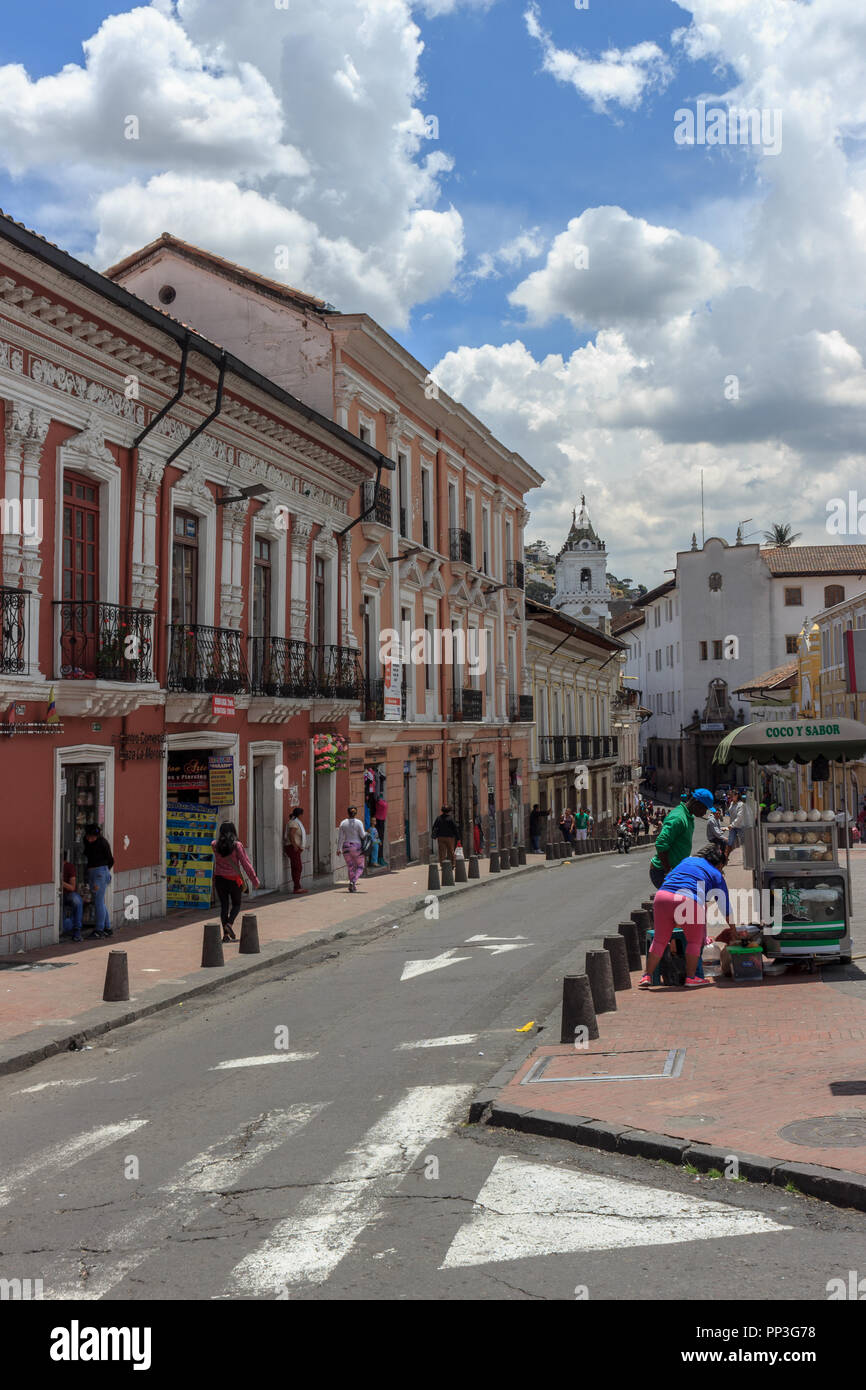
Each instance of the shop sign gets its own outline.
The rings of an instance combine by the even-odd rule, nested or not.
[[[167,907],[178,908],[210,905],[212,886],[213,856],[211,844],[214,839],[219,811],[218,806],[168,804],[166,821]]]
[[[840,734],[840,725],[833,723],[814,725],[777,725],[769,724],[764,734],[767,739],[777,738],[824,737]]]
[[[235,706],[234,697],[230,695],[213,695],[212,700],[212,712],[214,716],[231,716],[235,714]]]
[[[132,733],[121,733],[113,735],[113,742],[118,745],[118,755],[121,760],[146,760],[161,759],[166,756],[166,736],[162,734]]]
[[[169,762],[167,777],[167,793],[208,792],[208,766],[199,755],[191,755],[177,762]]]
[[[388,721],[400,720],[402,716],[402,662],[391,659],[385,662],[384,689],[384,719]]]
[[[700,732],[715,732],[724,730],[724,724],[720,722],[700,722]]]
[[[235,804],[234,768],[233,755],[215,755],[208,757],[208,792],[210,803],[218,807],[229,807]]]

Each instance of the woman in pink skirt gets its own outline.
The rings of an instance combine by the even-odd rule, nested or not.
[[[347,811],[347,818],[340,823],[338,834],[338,852],[341,852],[346,863],[349,879],[348,892],[357,892],[357,879],[363,875],[365,860],[362,846],[366,831],[363,824],[357,817],[357,808],[351,805]]]

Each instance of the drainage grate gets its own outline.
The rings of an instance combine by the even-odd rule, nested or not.
[[[662,1070],[639,1073],[625,1072],[610,1069],[582,1075],[543,1075],[551,1064],[570,1064],[570,1059],[556,1056],[547,1056],[539,1059],[522,1080],[521,1084],[568,1082],[566,1083],[671,1078],[676,1078],[681,1074],[686,1054],[686,1049],[669,1049],[665,1055],[664,1049],[639,1049],[616,1053],[604,1053],[589,1054],[587,1059],[593,1061],[598,1058],[621,1058],[639,1056],[665,1058]],[[633,1065],[626,1061],[625,1066]]]
[[[853,1113],[818,1117],[790,1124],[779,1131],[779,1137],[793,1144],[812,1147],[844,1148],[866,1146],[866,1115],[862,1111]]]

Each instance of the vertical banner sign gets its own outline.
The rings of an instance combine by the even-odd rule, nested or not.
[[[209,800],[212,805],[219,807],[232,807],[235,803],[234,766],[233,755],[215,755],[208,757],[208,764]]]
[[[183,803],[168,803],[166,827],[167,903],[168,908],[179,908],[210,905],[213,864],[213,853],[210,843],[214,840],[219,810],[218,806],[199,806]]]
[[[400,720],[402,716],[402,661],[392,659],[385,662],[384,689],[384,717],[386,721]]]
[[[98,823],[104,832],[105,824],[105,765],[101,764],[99,768],[99,793],[98,816]]]

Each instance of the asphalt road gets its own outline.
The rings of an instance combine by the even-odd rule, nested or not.
[[[827,1281],[866,1269],[866,1218],[767,1187],[694,1176],[670,1166],[464,1124],[469,1101],[524,1040],[517,1028],[544,1020],[557,1001],[562,976],[646,894],[648,855],[577,863],[503,882],[445,902],[439,920],[416,919],[363,945],[340,941],[317,955],[109,1034],[89,1051],[66,1054],[0,1081],[0,1278],[42,1279],[44,1299],[648,1299],[827,1299]],[[359,914],[375,905],[375,882],[358,895]]]

